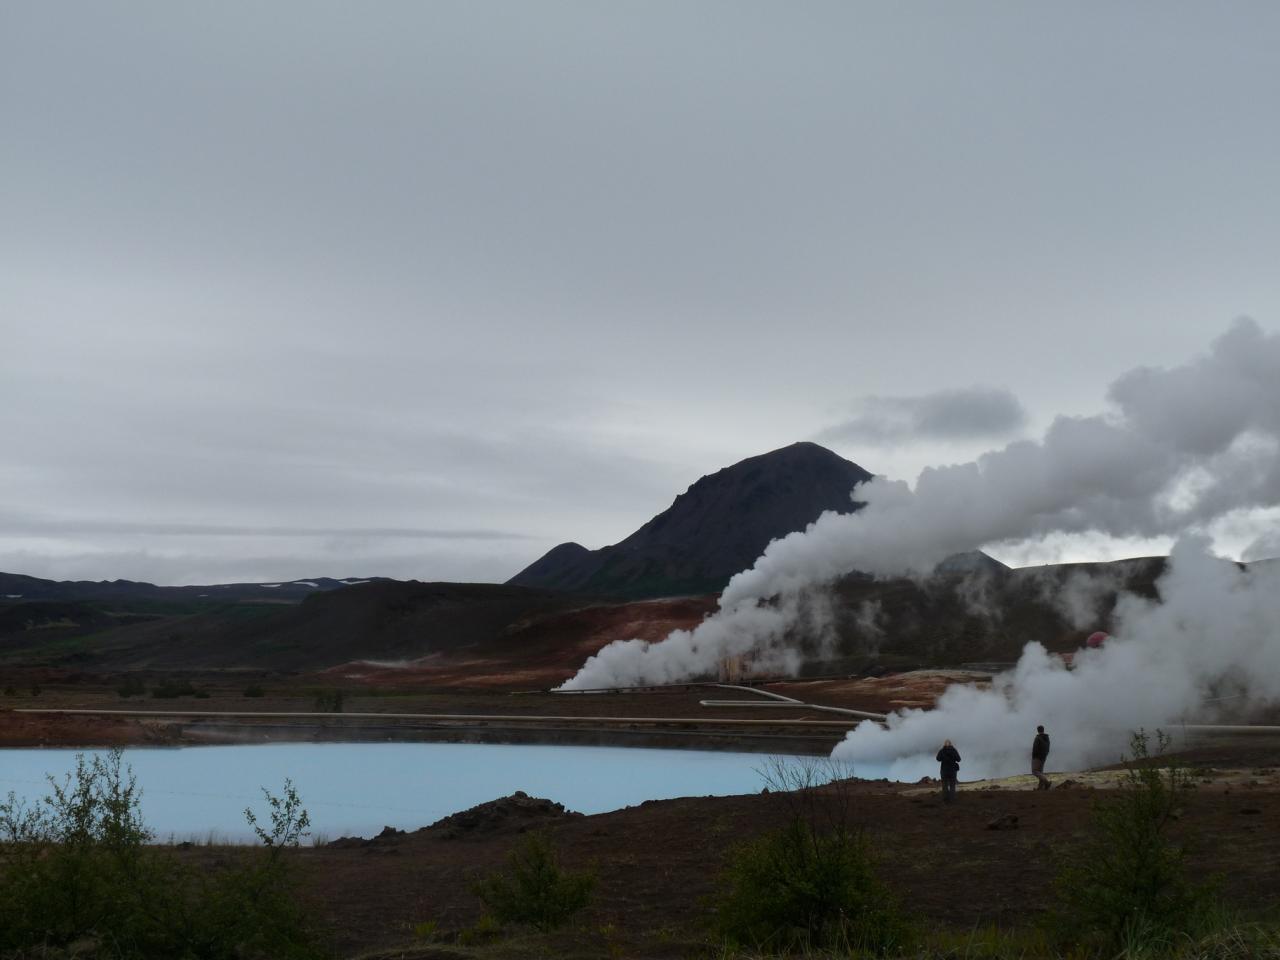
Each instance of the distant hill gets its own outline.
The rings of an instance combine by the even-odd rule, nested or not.
[[[618,544],[591,551],[576,543],[560,544],[507,582],[512,585],[635,598],[718,593],[733,575],[751,566],[771,541],[803,528],[825,511],[850,512],[858,508],[851,495],[857,485],[871,479],[872,473],[817,444],[802,442],[739,462],[698,480],[665,510]]]
[[[94,602],[99,601],[182,601],[205,600],[216,602],[241,602],[258,600],[299,602],[311,593],[329,591],[360,583],[388,580],[380,577],[336,579],[321,577],[274,583],[243,583],[189,586],[159,586],[149,583],[124,580],[102,581],[54,581],[23,575],[0,572],[0,604],[24,601]]]
[[[94,635],[84,645],[76,663],[103,665],[116,669],[219,669],[252,667],[285,670],[319,669],[354,659],[397,661],[435,654],[461,654],[469,647],[496,642],[509,630],[528,619],[582,605],[584,599],[546,591],[494,584],[398,582],[368,582],[332,592],[316,592],[294,606],[229,604],[186,616],[138,623]]]

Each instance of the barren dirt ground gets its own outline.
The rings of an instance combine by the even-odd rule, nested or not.
[[[1052,904],[1055,850],[1070,843],[1084,829],[1096,790],[1079,786],[1039,793],[1015,782],[1000,789],[964,788],[956,805],[943,805],[932,790],[864,782],[854,787],[853,815],[874,840],[886,879],[918,919],[961,931],[985,924],[1017,927],[1035,923]],[[612,940],[615,956],[676,957],[706,955],[709,902],[731,845],[780,823],[788,812],[779,795],[657,801],[613,813],[558,822],[549,828],[568,865],[594,869],[600,878],[596,902],[573,931],[549,939],[565,954]],[[427,830],[353,848],[307,850],[301,856],[310,898],[324,911],[325,927],[343,953],[412,944],[414,925],[435,920],[445,938],[479,919],[480,906],[468,889],[471,878],[500,867],[517,835],[501,832],[462,839],[442,839]],[[1259,915],[1280,903],[1280,796],[1274,776],[1252,777],[1245,759],[1218,752],[1212,762],[1237,774],[1209,773],[1188,798],[1178,831],[1195,839],[1192,863],[1200,873],[1220,876],[1225,894],[1240,908]],[[1018,817],[1017,829],[992,830],[987,825],[1006,813]]]
[[[334,684],[332,677],[231,675],[220,673],[182,677],[204,696],[161,697],[119,695],[121,680],[45,672],[3,677],[6,692],[0,695],[0,746],[94,746],[251,741],[263,739],[479,739],[554,742],[618,742],[824,754],[858,720],[824,711],[796,708],[700,706],[701,700],[764,700],[748,692],[701,685],[631,693],[565,695],[534,688],[391,685],[353,682]],[[761,688],[810,703],[882,713],[903,706],[926,706],[953,680],[981,682],[984,676],[959,672],[921,671],[880,678],[806,680],[764,684]],[[247,712],[280,715],[274,718],[210,718],[203,720],[150,717],[67,715],[26,711],[79,710],[225,714]],[[324,718],[287,716],[317,711],[316,694],[320,691],[342,690],[342,712]],[[395,714],[449,715],[460,719],[444,722],[396,720]],[[608,718],[609,723],[557,722],[551,718]],[[464,721],[478,715],[512,717],[512,722]],[[386,723],[356,718],[355,713],[386,716]],[[627,724],[627,718],[681,722]],[[142,680],[149,687],[173,678]],[[749,720],[750,726],[716,723]],[[245,695],[256,686],[262,695]]]

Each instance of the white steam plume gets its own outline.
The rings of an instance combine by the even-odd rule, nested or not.
[[[1050,769],[1074,769],[1119,759],[1131,730],[1174,725],[1188,714],[1216,704],[1224,712],[1241,705],[1258,706],[1280,701],[1280,564],[1246,568],[1212,555],[1206,538],[1190,535],[1175,543],[1168,568],[1158,582],[1159,603],[1123,594],[1115,613],[1116,632],[1103,648],[1077,651],[1072,671],[1037,643],[1028,644],[1014,670],[996,678],[990,690],[957,684],[945,691],[932,711],[908,710],[890,715],[887,728],[864,722],[835,749],[833,757],[853,764],[889,762],[891,779],[912,780],[938,771],[934,756],[944,739],[952,739],[963,757],[962,776],[973,778],[1029,772],[1031,740],[1037,725],[1045,725],[1052,738]]]
[[[794,672],[805,658],[798,618],[825,586],[853,569],[884,576],[927,571],[944,558],[991,543],[1022,540],[1058,532],[1096,531],[1119,537],[1177,536],[1239,510],[1280,504],[1280,337],[1266,334],[1252,321],[1242,318],[1214,342],[1208,354],[1176,369],[1139,368],[1117,379],[1108,392],[1114,410],[1094,417],[1058,417],[1040,441],[1019,441],[967,463],[923,470],[914,486],[878,477],[858,487],[857,497],[867,505],[856,514],[824,514],[808,528],[773,542],[752,568],[733,577],[721,596],[718,611],[692,631],[676,631],[659,643],[620,640],[600,650],[564,687],[573,689],[671,682],[713,673],[725,658],[748,657],[766,671]]]

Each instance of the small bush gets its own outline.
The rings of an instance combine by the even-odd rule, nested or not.
[[[719,899],[716,920],[719,934],[732,945],[775,951],[806,950],[829,948],[851,949],[882,955],[902,946],[907,938],[906,924],[886,886],[876,877],[875,862],[864,836],[859,831],[818,833],[798,819],[780,829],[738,846],[732,854],[725,879],[727,888]]]
[[[13,697],[17,695],[17,690],[11,685],[9,685],[4,688],[3,692],[4,696]]]
[[[343,711],[344,695],[340,689],[315,691],[314,700],[314,707],[317,711],[338,713]]]
[[[491,915],[485,914],[472,926],[461,930],[458,935],[458,943],[463,946],[477,946],[493,942],[501,937],[502,933],[501,927],[497,920]]]
[[[1150,753],[1147,733],[1140,730],[1132,736],[1126,776],[1118,789],[1095,805],[1087,840],[1063,855],[1057,883],[1060,925],[1076,939],[1083,935],[1113,948],[1122,947],[1133,954],[1147,947],[1165,949],[1174,937],[1205,932],[1221,914],[1210,885],[1192,882],[1187,874],[1184,848],[1169,837],[1169,828],[1176,818],[1191,777],[1174,759],[1163,757],[1170,739],[1158,730],[1156,756]]]
[[[856,819],[857,807],[851,788],[852,768],[834,761],[798,761],[772,757],[761,771],[773,804],[778,808],[784,826],[732,850],[721,893],[716,900],[715,931],[731,946],[781,952],[798,950],[808,952],[830,949],[861,954],[885,954],[908,946],[911,931],[888,888],[878,879],[876,860]]]
[[[152,834],[140,818],[140,791],[119,750],[87,761],[78,755],[75,771],[61,782],[49,778],[51,793],[32,807],[10,795],[0,806],[0,928],[0,956],[63,956],[89,942],[97,960],[146,960],[158,957],[181,957],[196,960],[305,960],[319,955],[309,922],[294,897],[290,863],[279,852],[305,835],[306,815],[287,780],[284,798],[268,797],[271,816],[271,849],[238,857],[234,863],[212,872],[197,871],[167,850],[151,846]]]
[[[42,687],[38,684],[32,684],[30,688],[30,695],[33,699],[39,697],[42,692]]]
[[[435,941],[439,938],[441,933],[438,921],[434,920],[427,920],[414,925],[412,929],[413,934],[416,939],[427,942],[431,942]]]
[[[125,699],[137,696],[143,696],[147,693],[147,689],[144,683],[138,678],[130,677],[123,682],[117,689],[118,696]]]
[[[494,874],[475,884],[473,889],[497,922],[530,926],[541,931],[556,929],[589,904],[595,885],[595,876],[589,873],[570,873],[560,867],[549,838],[544,833],[530,833],[509,857],[509,874]]]
[[[247,698],[260,698],[264,696],[265,692],[262,686],[254,684],[246,687],[242,695]]]
[[[151,698],[158,698],[169,699],[183,697],[193,697],[197,695],[197,691],[189,681],[168,681],[151,689]]]

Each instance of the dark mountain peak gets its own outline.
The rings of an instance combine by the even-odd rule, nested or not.
[[[816,444],[802,442],[743,460],[699,479],[673,501],[672,505],[618,544],[590,552],[575,543],[559,545],[508,582],[517,585],[641,597],[720,591],[732,575],[750,566],[770,541],[805,527],[825,511],[849,512],[857,508],[851,497],[853,488],[873,476],[861,467]]]

